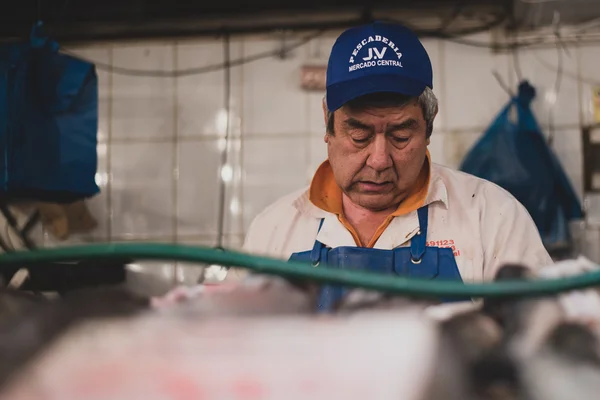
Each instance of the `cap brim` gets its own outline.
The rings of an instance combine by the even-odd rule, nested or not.
[[[348,102],[359,97],[369,94],[383,92],[387,92],[396,93],[408,96],[417,96],[421,95],[427,86],[425,83],[408,78],[396,75],[379,75],[377,76],[367,76],[361,77],[348,81],[338,83],[327,87],[326,100],[328,110],[333,112],[341,107]]]

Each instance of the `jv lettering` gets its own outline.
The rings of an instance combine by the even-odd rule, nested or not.
[[[363,58],[364,61],[368,61],[374,58],[375,60],[383,58],[387,49],[387,47],[385,47],[380,50],[376,48],[369,48],[368,51],[368,56]],[[374,51],[375,55],[372,55]]]

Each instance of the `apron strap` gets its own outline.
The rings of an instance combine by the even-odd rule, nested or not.
[[[317,234],[319,233],[322,227],[324,222],[324,218],[323,217],[320,221],[318,229]]]
[[[316,240],[315,241],[313,248],[311,252],[311,262],[313,266],[315,266],[319,265],[321,256],[322,250],[324,246],[320,241]],[[317,235],[320,231],[324,222],[324,218],[320,220],[320,221],[317,233]]]
[[[425,252],[426,242],[428,223],[428,207],[424,206],[417,210],[419,222],[419,230],[417,234],[411,239],[410,249],[411,253],[411,261],[415,264],[419,264]]]

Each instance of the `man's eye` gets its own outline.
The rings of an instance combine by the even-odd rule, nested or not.
[[[393,140],[397,143],[406,143],[409,139],[410,138],[402,137],[394,137]]]
[[[367,137],[365,138],[353,138],[353,141],[356,143],[365,143],[369,141],[369,138]]]

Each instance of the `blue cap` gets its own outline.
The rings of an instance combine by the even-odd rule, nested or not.
[[[348,29],[339,36],[332,48],[327,69],[326,98],[327,108],[331,111],[335,111],[349,101],[361,96],[377,92],[392,92],[410,96],[419,96],[428,87],[433,88],[433,75],[431,62],[425,49],[415,33],[402,25],[382,22],[375,22],[370,24]]]

